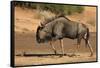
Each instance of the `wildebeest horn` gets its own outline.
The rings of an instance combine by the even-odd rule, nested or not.
[[[43,23],[41,21],[39,26],[42,27],[43,27]]]

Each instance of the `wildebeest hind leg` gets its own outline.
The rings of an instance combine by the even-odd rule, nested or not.
[[[64,50],[63,43],[63,39],[60,39],[60,44],[62,51],[62,56],[64,56]]]
[[[77,52],[79,52],[80,45],[81,41],[82,38],[80,36],[77,40]]]
[[[93,56],[93,50],[91,45],[88,39],[88,44],[87,44],[89,48],[91,53],[90,56]]]

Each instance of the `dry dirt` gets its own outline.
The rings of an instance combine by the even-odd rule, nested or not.
[[[89,57],[90,51],[89,53],[88,46],[86,49],[84,42],[84,40],[82,40],[82,42],[80,46],[80,48],[78,52],[76,50],[76,40],[73,40],[65,38],[64,41],[64,45],[65,53],[69,55],[63,56],[65,57],[60,57],[56,55],[38,56],[34,56],[35,54],[39,55],[39,54],[43,55],[50,54],[54,54],[54,53],[51,47],[48,43],[40,44],[37,43],[35,39],[35,35],[38,24],[39,26],[40,19],[36,19],[35,16],[36,16],[36,12],[35,10],[23,9],[19,7],[16,7],[15,10],[15,64],[16,66],[33,65],[49,64],[64,63],[79,62],[96,61],[96,26],[94,26],[94,27],[89,24],[88,24],[87,20],[93,19],[96,20],[95,11],[96,13],[95,8],[87,7],[86,6],[86,10],[80,15],[80,13],[78,18],[78,15],[75,15],[67,16],[71,19],[77,21],[75,20],[80,21],[86,24],[90,28],[91,34],[90,38],[90,42],[93,48],[94,54],[92,57]],[[55,47],[59,54],[61,54],[61,49],[59,43],[59,41],[56,41],[54,44]],[[24,54],[23,53],[27,54],[28,55],[32,55],[30,56],[20,56]],[[91,14],[86,16],[86,14],[87,14],[89,13]],[[84,19],[81,18],[84,17]],[[84,16],[81,16],[82,15]]]
[[[89,57],[90,53],[88,49],[88,47],[85,47],[84,40],[82,40],[82,43],[81,43],[79,51],[76,50],[76,40],[66,39],[68,38],[64,39],[64,49],[66,54],[69,54],[63,57],[59,57],[59,55],[52,55],[51,57],[51,54],[55,54],[54,53],[51,47],[48,43],[43,44],[39,44],[35,42],[35,38],[33,34],[32,33],[28,34],[23,34],[25,35],[20,34],[16,34],[15,37],[16,38],[15,42],[16,40],[15,45],[15,53],[16,51],[15,56],[16,54],[15,59],[15,64],[16,66],[31,65],[35,65],[48,64],[63,63],[79,62],[95,61],[96,61],[96,35],[95,33],[91,33],[91,35],[90,42],[93,48],[94,54],[92,57]],[[59,41],[56,41],[54,44],[55,47],[58,53],[61,54],[61,49],[59,43]],[[24,52],[26,56],[20,56],[23,55]],[[37,56],[41,54],[44,56]],[[49,55],[46,55],[47,54]]]

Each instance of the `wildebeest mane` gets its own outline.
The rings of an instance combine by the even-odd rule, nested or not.
[[[54,20],[58,18],[63,17],[69,21],[71,20],[69,19],[64,15],[62,14],[58,15],[55,16],[50,18],[46,18],[43,22],[42,24],[41,22],[42,26],[44,26]]]

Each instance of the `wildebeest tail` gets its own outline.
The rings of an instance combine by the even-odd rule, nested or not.
[[[90,35],[89,30],[87,27],[87,40],[89,40]]]
[[[86,45],[87,48],[88,41],[90,36],[89,28],[87,28],[86,37],[85,41]]]

